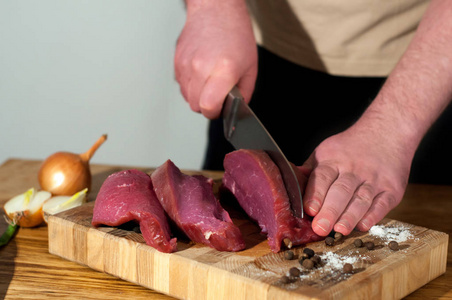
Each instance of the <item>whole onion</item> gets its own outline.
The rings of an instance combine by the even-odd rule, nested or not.
[[[58,152],[51,155],[42,163],[38,175],[39,183],[42,189],[50,192],[54,195],[72,195],[86,188],[91,189],[91,173],[89,163],[90,160],[96,151],[104,142],[107,138],[107,134],[103,134],[89,150],[81,154],[77,154],[69,152]]]

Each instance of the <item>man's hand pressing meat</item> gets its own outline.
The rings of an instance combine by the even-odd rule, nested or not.
[[[183,95],[193,111],[200,112],[209,119],[213,119],[219,116],[225,98],[234,85],[237,85],[245,99],[248,103],[252,95],[257,74],[257,48],[245,2],[241,0],[215,1],[202,1],[193,0],[187,1],[187,8],[186,23],[177,43],[175,58],[175,75]]]
[[[313,231],[319,235],[324,236],[334,230],[347,236],[355,227],[362,231],[367,231],[380,220],[401,201],[408,181],[411,161],[413,157],[415,146],[411,145],[401,147],[386,137],[386,131],[376,128],[365,131],[355,126],[346,131],[331,137],[322,142],[302,167],[305,171],[311,171],[303,199],[305,212],[311,216],[315,216],[312,223]]]
[[[387,80],[377,97],[356,123],[349,129],[322,142],[303,166],[312,172],[309,178],[304,199],[304,206],[308,214],[315,217],[313,221],[313,229],[317,234],[325,236],[333,229],[346,235],[356,227],[365,232],[378,222],[401,201],[407,184],[412,160],[419,143],[429,128],[451,101],[452,97],[452,22],[452,4],[447,1],[433,1],[427,11],[410,46]]]

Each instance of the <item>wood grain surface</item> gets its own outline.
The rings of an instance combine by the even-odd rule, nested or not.
[[[297,259],[284,260],[284,250],[279,253],[272,253],[264,236],[260,234],[260,228],[250,221],[247,216],[236,213],[232,216],[233,222],[239,226],[247,245],[246,249],[237,253],[217,251],[207,246],[179,239],[177,252],[170,254],[162,253],[146,245],[142,235],[133,231],[133,228],[107,227],[94,228],[91,224],[94,202],[63,212],[49,218],[49,252],[92,268],[170,295],[183,299],[281,299],[399,299],[422,286],[445,272],[446,265],[448,238],[447,234],[393,220],[386,219],[379,223],[388,228],[408,228],[413,237],[400,244],[400,251],[389,250],[386,240],[357,231],[333,246],[326,246],[324,240],[306,245],[319,254],[330,252],[350,258],[354,257],[359,260],[354,264],[356,272],[352,274],[345,274],[342,269],[326,271],[324,266],[309,271],[301,267]],[[288,284],[281,282],[281,277],[287,274],[291,267],[298,267],[307,273],[303,279]],[[352,243],[357,238],[375,243],[375,250],[369,250],[365,247],[357,248]],[[296,258],[302,254],[304,246],[292,248]]]
[[[0,298],[13,299],[46,299],[50,298],[85,299],[123,299],[129,297],[136,299],[172,299],[172,298],[154,291],[104,273],[95,271],[89,268],[48,253],[48,234],[47,225],[31,229],[20,228],[13,241],[4,247],[0,248]],[[388,215],[389,218],[448,233],[452,232],[452,219],[450,213],[452,206],[452,186],[410,185],[401,204]],[[2,204],[13,196],[23,192],[33,186],[37,186],[37,172],[41,162],[17,159],[12,159],[7,161],[0,166],[0,203]],[[452,299],[452,266],[450,238],[449,240],[446,274],[435,279],[406,297],[406,299]],[[92,165],[93,179],[93,187],[88,199],[93,200],[103,181],[109,174],[130,167],[118,166]],[[4,231],[7,225],[3,218],[0,222],[0,230]],[[207,175],[219,176],[215,171]],[[151,171],[151,168],[142,168],[143,171]]]

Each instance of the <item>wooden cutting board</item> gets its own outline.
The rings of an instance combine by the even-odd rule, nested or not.
[[[400,244],[400,250],[394,251],[387,248],[387,241],[363,232],[354,232],[334,246],[326,246],[323,241],[293,248],[296,258],[307,246],[320,255],[332,252],[343,257],[356,257],[355,270],[352,274],[346,274],[340,270],[330,270],[320,267],[306,272],[296,259],[290,260],[284,259],[284,251],[276,254],[270,251],[265,237],[260,233],[260,229],[241,212],[234,210],[234,206],[227,207],[235,224],[239,226],[246,242],[246,250],[236,253],[220,252],[208,247],[178,238],[178,252],[170,254],[161,253],[146,244],[141,234],[125,227],[119,228],[107,227],[93,228],[91,223],[94,201],[82,206],[50,217],[48,221],[49,243],[49,252],[95,269],[178,298],[187,299],[332,299],[400,299],[442,274],[446,272],[448,234],[388,219],[383,220],[380,224],[389,227],[405,226],[414,237]],[[299,267],[304,274],[294,282],[284,284],[280,279],[292,267]],[[375,249],[357,248],[352,243],[357,238],[375,243]]]

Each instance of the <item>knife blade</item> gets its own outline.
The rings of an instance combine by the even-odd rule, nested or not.
[[[223,105],[222,114],[225,138],[233,145],[235,149],[245,149],[264,150],[276,164],[279,169],[290,200],[291,206],[295,216],[302,218],[303,214],[302,195],[296,174],[291,165],[262,123],[246,103],[238,88],[235,86],[228,94]]]

